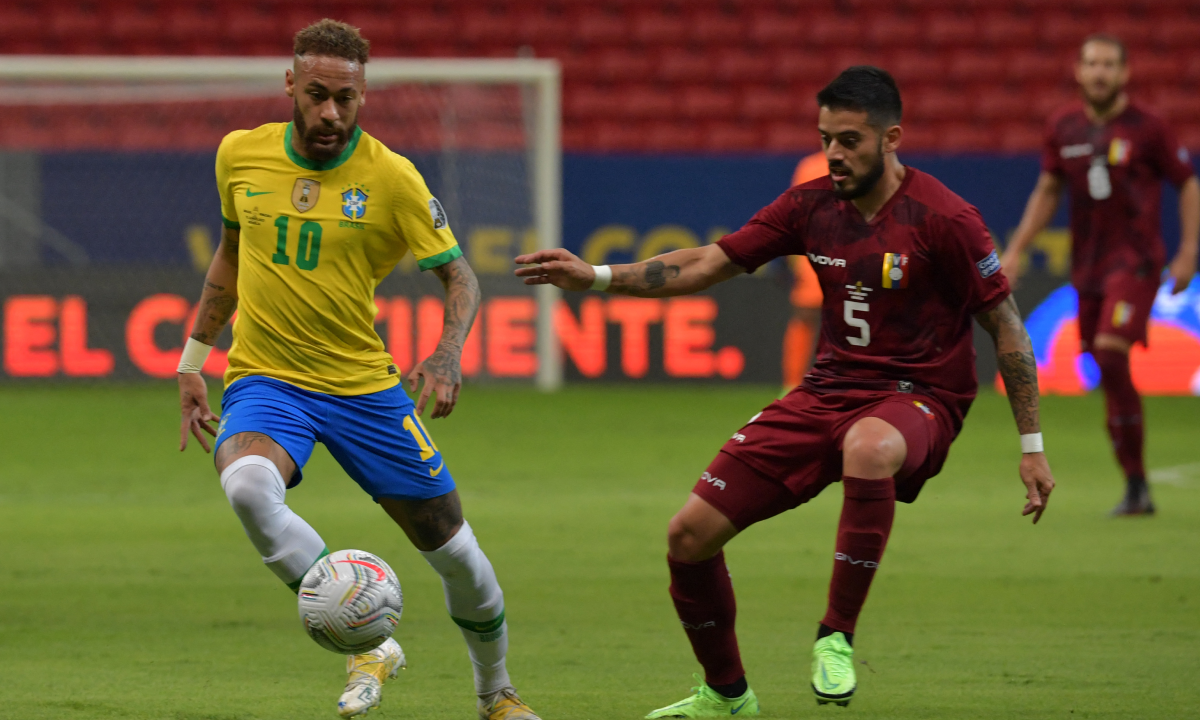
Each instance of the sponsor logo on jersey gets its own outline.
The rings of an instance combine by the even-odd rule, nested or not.
[[[436,197],[431,197],[428,202],[428,205],[434,229],[437,230],[447,227],[448,221],[446,214],[443,207]]]
[[[826,256],[813,253],[808,253],[807,256],[814,265],[824,265],[836,267],[846,267],[846,260],[839,258],[833,258]]]
[[[1125,301],[1119,301],[1114,305],[1112,320],[1112,325],[1116,328],[1124,327],[1132,318],[1134,309],[1133,305]]]
[[[726,486],[726,482],[714,476],[713,476],[707,471],[702,473],[701,479],[720,490],[724,490]]]
[[[314,180],[303,178],[298,178],[295,182],[291,198],[294,207],[301,213],[306,212],[316,205],[320,194],[320,183]]]
[[[1088,143],[1068,145],[1062,147],[1060,151],[1060,156],[1064,159],[1070,159],[1089,156],[1094,152],[1093,144]]]
[[[709,628],[715,628],[716,625],[715,621],[708,621],[698,624],[693,625],[681,620],[681,624],[685,629],[698,630]]]
[[[761,410],[760,412],[754,415],[747,423],[748,424],[755,422],[763,413]]]
[[[746,440],[746,436],[741,433],[735,433],[731,439],[736,441],[742,443]]]
[[[856,560],[847,554],[840,552],[835,552],[835,561],[842,561],[847,562],[852,565],[860,565],[866,568],[876,568],[880,565],[878,562],[866,560]]]
[[[987,278],[999,271],[1001,267],[1001,263],[997,253],[994,249],[988,256],[976,263],[977,268],[982,278]]]
[[[1114,166],[1122,166],[1128,164],[1132,153],[1132,144],[1129,140],[1121,138],[1113,138],[1110,144],[1108,154],[1108,164]]]
[[[342,211],[345,216],[353,221],[361,219],[365,215],[368,196],[361,188],[356,187],[352,187],[341,194],[342,202]]]
[[[909,260],[907,254],[893,253],[884,253],[882,279],[882,288],[887,289],[902,289],[907,287],[908,283],[909,269],[908,264]]]

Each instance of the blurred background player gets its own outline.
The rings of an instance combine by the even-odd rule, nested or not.
[[[793,274],[793,286],[790,296],[792,315],[785,332],[783,355],[783,389],[785,393],[799,385],[811,362],[819,329],[822,294],[819,281],[807,256],[796,255],[788,258],[789,266]],[[796,167],[791,183],[792,187],[829,175],[828,162],[823,152],[817,152],[803,158]]]
[[[1129,353],[1133,342],[1146,345],[1149,316],[1158,290],[1166,252],[1160,233],[1161,184],[1165,179],[1179,189],[1180,246],[1168,269],[1173,293],[1185,291],[1195,273],[1200,235],[1200,189],[1187,153],[1160,119],[1129,99],[1125,89],[1129,76],[1125,46],[1115,36],[1094,34],[1083,43],[1075,69],[1084,102],[1061,110],[1048,123],[1040,177],[1001,262],[1010,281],[1017,280],[1022,252],[1054,216],[1064,186],[1069,193],[1072,246],[1071,282],[1079,293],[1079,327],[1082,351],[1091,353],[1099,367],[1106,404],[1107,428],[1119,463],[1126,477],[1126,493],[1112,515],[1150,515],[1156,511],[1149,492],[1143,458],[1144,430],[1141,398],[1131,378]]]
[[[215,462],[224,492],[265,564],[295,592],[308,569],[329,551],[318,533],[286,505],[286,490],[299,484],[316,442],[322,442],[341,466],[395,521],[442,579],[448,611],[465,638],[474,669],[478,714],[484,720],[538,720],[512,687],[506,668],[508,640],[503,595],[492,566],[463,517],[455,482],[419,418],[432,396],[434,419],[451,414],[461,386],[461,350],[480,303],[480,288],[449,227],[444,211],[412,164],[357,127],[358,110],[365,102],[365,70],[370,46],[355,27],[325,19],[295,34],[293,68],[286,73],[286,94],[294,99],[293,120],[230,133],[219,146],[216,165],[224,234],[207,274],[196,320],[178,369],[182,416],[180,450],[185,449],[189,430],[208,452],[203,432],[216,437]],[[397,368],[374,329],[376,285],[408,251],[442,282],[446,296],[442,335],[435,351],[408,374],[411,390],[424,380],[416,407],[402,389]],[[349,677],[337,709],[343,717],[359,716],[380,704],[382,683],[405,664],[400,646],[391,637],[375,651],[347,658]],[[240,311],[234,330],[221,418],[211,412],[200,369],[235,308]]]
[[[821,338],[816,363],[802,385],[755,416],[722,447],[668,527],[670,595],[706,677],[691,697],[651,712],[646,718],[699,718],[759,714],[758,699],[746,680],[735,631],[736,603],[722,548],[745,528],[802,505],[838,481],[844,493],[827,608],[813,648],[811,686],[819,703],[848,704],[857,687],[852,645],[856,624],[891,532],[896,502],[914,502],[926,480],[938,474],[976,393],[971,317],[991,334],[1021,439],[1020,476],[1028,491],[1023,514],[1039,519],[1055,484],[1042,448],[1036,366],[1032,349],[988,231],[977,211],[931,176],[901,164],[896,154],[902,137],[900,94],[891,76],[876,67],[856,66],[846,70],[817,95],[820,133],[829,163],[829,178],[789,189],[738,231],[704,247],[674,251],[637,264],[593,267],[563,248],[516,257],[516,263],[536,263],[515,271],[528,285],[551,284],[573,291],[600,290],[638,297],[669,297],[694,293],[790,254],[808,254],[828,260],[817,267],[824,292]]]

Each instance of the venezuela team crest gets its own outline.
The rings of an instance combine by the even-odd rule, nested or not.
[[[341,192],[342,204],[342,211],[345,216],[351,220],[360,220],[365,216],[366,208],[366,204],[369,198],[365,191],[366,189],[353,185]]]

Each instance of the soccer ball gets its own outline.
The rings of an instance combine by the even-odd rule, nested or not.
[[[331,651],[345,655],[363,654],[377,647],[391,637],[400,619],[403,607],[402,592],[397,576],[382,559],[365,551],[349,549],[335,552],[321,559],[305,574],[300,585],[298,605],[300,618],[308,635],[321,646]]]

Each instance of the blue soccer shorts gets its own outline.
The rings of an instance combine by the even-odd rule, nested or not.
[[[443,459],[415,411],[414,404],[399,385],[380,392],[354,396],[336,396],[304,390],[283,381],[254,375],[233,382],[224,394],[216,447],[233,435],[244,432],[263,433],[284,448],[296,465],[296,474],[288,481],[288,488],[298,485],[316,442],[322,442],[345,471],[376,501],[382,498],[421,500],[441,496],[456,488]]]

